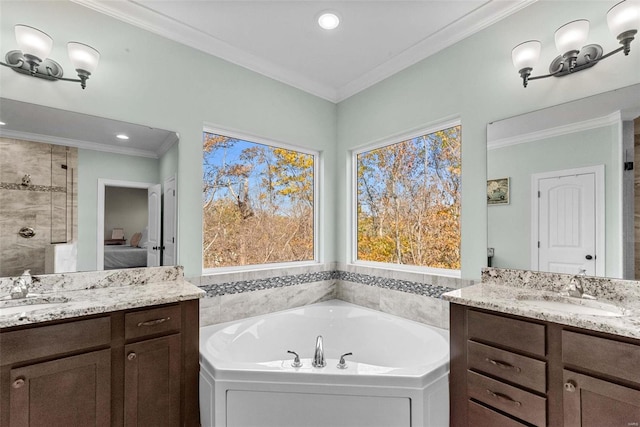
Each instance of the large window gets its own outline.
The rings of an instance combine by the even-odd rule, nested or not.
[[[204,269],[302,261],[311,261],[315,259],[314,240],[314,184],[316,155],[291,149],[257,143],[208,132],[203,133],[203,265]]]
[[[356,181],[357,260],[455,270],[460,270],[460,188],[461,166],[461,127],[457,125],[382,147],[354,153]]]

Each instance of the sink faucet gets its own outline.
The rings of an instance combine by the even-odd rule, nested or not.
[[[579,298],[590,299],[595,299],[593,296],[589,295],[584,292],[583,281],[586,276],[586,269],[580,269],[578,274],[574,275],[571,279],[568,285],[563,288],[560,293],[563,295]]]
[[[12,290],[11,288],[10,295],[11,299],[15,299],[26,298],[29,292],[29,288],[32,283],[32,278],[30,274],[30,270],[28,269],[23,272],[23,274],[14,280]]]
[[[323,337],[319,334],[316,341],[315,352],[312,364],[313,367],[320,368],[326,366],[324,355],[323,346]]]

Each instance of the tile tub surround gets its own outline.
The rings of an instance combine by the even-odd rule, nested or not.
[[[35,276],[30,292],[40,294],[39,301],[57,303],[62,299],[67,301],[41,310],[26,311],[26,316],[13,314],[4,316],[0,315],[0,329],[9,327],[128,309],[201,298],[205,295],[204,291],[184,280],[182,267],[153,267],[143,268]],[[0,283],[0,295],[5,298],[12,283],[12,278],[1,278]]]
[[[575,275],[492,268],[483,269],[482,283],[443,294],[444,299],[454,303],[542,320],[632,338],[640,338],[640,282],[596,277],[587,277],[582,280],[585,292],[596,297],[600,301],[613,303],[626,309],[627,315],[618,317],[598,316],[558,312],[539,308],[530,299],[552,299],[557,296],[560,289],[572,279]]]
[[[199,277],[190,280],[207,292],[206,298],[201,301],[201,326],[205,326],[296,307],[335,298],[442,328],[448,328],[448,303],[440,298],[443,293],[456,288],[471,285],[473,281],[411,272],[331,263],[312,266],[269,270],[259,270]]]

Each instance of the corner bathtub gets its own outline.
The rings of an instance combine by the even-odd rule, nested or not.
[[[336,300],[237,321],[200,328],[200,401],[201,423],[203,427],[300,427],[415,426],[448,427],[448,409],[449,338],[448,331]],[[314,369],[311,365],[317,335],[323,335],[326,367]],[[353,351],[353,356],[346,357],[347,369],[337,369],[339,355]],[[286,350],[298,352],[303,366],[298,368],[291,367],[293,358]]]

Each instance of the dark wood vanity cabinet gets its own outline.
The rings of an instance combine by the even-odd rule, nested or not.
[[[595,427],[640,425],[640,341],[514,316],[451,304],[451,347],[450,404],[451,426],[490,426],[494,427],[539,426]]]
[[[83,318],[0,330],[0,427],[43,426],[141,426],[198,426],[198,299],[180,303],[118,312]]]

